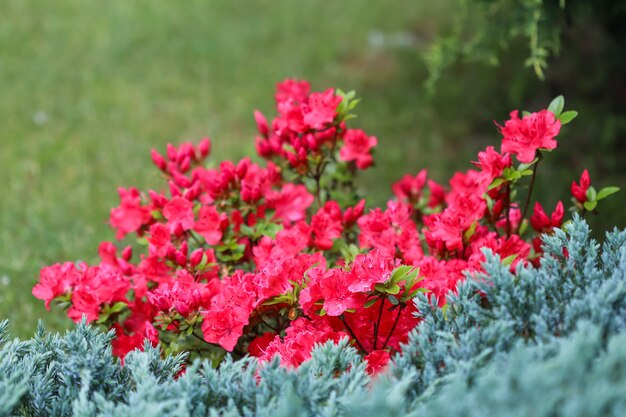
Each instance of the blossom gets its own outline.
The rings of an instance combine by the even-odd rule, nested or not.
[[[333,244],[333,240],[340,237],[343,229],[342,224],[343,218],[339,204],[334,201],[329,201],[313,216],[311,221],[313,244],[317,249],[323,250],[327,250],[331,248]]]
[[[318,267],[313,268],[308,271],[309,280],[306,287],[300,292],[300,303],[305,314],[312,314],[317,309],[315,303],[323,299],[323,310],[330,316],[339,316],[347,310],[358,307],[363,301],[363,296],[351,292],[345,284],[347,280],[346,273],[337,268],[332,268],[327,270]]]
[[[155,223],[150,227],[149,232],[147,239],[149,243],[149,252],[155,256],[161,257],[165,257],[171,248],[172,248],[170,231],[167,226],[161,223]]]
[[[304,185],[295,185],[291,183],[287,183],[278,191],[273,191],[268,194],[268,207],[275,209],[275,217],[289,223],[294,223],[305,219],[307,207],[310,207],[314,200],[313,195],[309,193]]]
[[[307,104],[304,106],[303,119],[310,129],[323,129],[333,122],[336,115],[336,111],[337,107],[342,100],[342,97],[334,95],[334,89],[328,89],[322,93],[312,93],[308,98]]]
[[[540,203],[536,201],[534,208],[533,214],[530,218],[531,226],[538,232],[543,233],[550,232],[554,228],[561,227],[564,216],[564,208],[563,204],[560,200],[556,206],[554,211],[550,217],[548,217]]]
[[[505,168],[512,166],[512,160],[509,154],[501,154],[496,151],[493,146],[488,146],[485,150],[478,153],[478,161],[472,163],[475,165],[481,170],[481,175],[484,185],[488,186],[492,183],[494,179],[501,176]]]
[[[70,262],[66,262],[63,264],[56,264],[42,269],[40,273],[40,280],[32,290],[32,294],[37,298],[45,301],[46,310],[50,310],[50,304],[53,299],[70,292],[72,288],[81,278],[82,272],[78,270],[74,264]]]
[[[199,213],[199,218],[193,227],[193,230],[202,236],[209,245],[215,245],[220,242],[223,234],[223,227],[227,221],[227,217],[226,214],[218,212],[215,206],[202,206]]]
[[[527,115],[521,119],[518,117],[519,112],[516,110],[510,113],[510,119],[506,121],[504,127],[500,127],[500,131],[503,137],[501,150],[516,156],[519,161],[523,163],[530,163],[535,158],[537,150],[551,150],[557,148],[557,143],[554,139],[558,134],[561,127],[561,123],[552,112],[545,110]]]
[[[393,184],[392,189],[395,196],[400,200],[406,202],[415,203],[419,201],[427,181],[427,170],[423,169],[414,177],[408,174],[401,178],[402,179]]]
[[[373,250],[366,254],[360,254],[355,257],[349,277],[346,283],[348,290],[354,293],[370,291],[374,289],[375,284],[386,282],[391,276],[392,271],[399,265],[399,261],[392,257],[386,256],[377,250]]]
[[[127,334],[122,326],[118,324],[113,325],[116,336],[111,343],[113,354],[121,358],[123,363],[125,356],[131,351],[136,349],[143,350],[145,340],[148,340],[154,347],[159,342],[158,332],[150,322],[146,321],[137,329],[131,334]]]
[[[141,227],[149,222],[152,218],[149,209],[141,205],[141,198],[138,190],[134,188],[125,189],[120,187],[118,190],[121,202],[119,207],[112,209],[110,215],[110,223],[113,228],[117,230],[116,239],[122,239],[126,234],[138,231]]]
[[[193,203],[182,197],[175,197],[166,203],[163,209],[163,215],[168,221],[167,225],[171,233],[176,233],[179,229],[186,230],[191,229],[194,225]]]
[[[268,344],[262,355],[258,358],[263,362],[269,361],[278,355],[280,358],[281,365],[294,368],[298,367],[305,361],[311,358],[311,352],[314,346],[318,344],[322,344],[330,340],[336,342],[347,336],[345,332],[339,331],[334,331],[327,321],[322,318],[311,321],[301,317],[293,321],[287,330],[283,340],[279,336],[275,336],[274,340]]]
[[[374,350],[364,357],[364,359],[367,363],[366,371],[370,375],[378,374],[379,373],[386,369],[390,361],[391,357],[389,352],[385,350]]]
[[[344,161],[355,161],[357,168],[364,170],[373,164],[373,158],[370,151],[377,145],[377,138],[373,136],[369,136],[363,131],[359,129],[350,129],[345,133],[343,146],[340,150],[340,159]]]
[[[308,82],[303,80],[299,81],[294,79],[287,79],[282,82],[277,84],[277,91],[275,95],[275,99],[277,103],[286,102],[284,101],[292,100],[297,102],[301,102],[305,100],[308,95],[310,90],[310,86]]]
[[[587,191],[590,186],[590,177],[587,169],[585,169],[582,174],[579,183],[572,181],[571,190],[572,195],[576,198],[577,201],[583,204],[587,201]]]

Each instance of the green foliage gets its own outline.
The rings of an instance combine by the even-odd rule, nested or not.
[[[521,38],[527,43],[528,55],[525,65],[532,68],[540,80],[545,78],[544,72],[549,57],[558,53],[560,49],[560,37],[566,18],[567,6],[566,1],[522,0],[458,0],[459,12],[451,33],[438,39],[431,47],[426,57],[431,75],[427,83],[432,88],[446,67],[458,60],[464,60],[496,65],[500,64],[500,55],[513,43]]]
[[[0,416],[118,416],[139,415],[162,416],[416,416],[620,416],[626,412],[626,231],[609,233],[602,247],[590,238],[590,229],[578,216],[565,230],[543,238],[546,255],[538,269],[519,267],[514,275],[493,255],[487,254],[486,273],[467,280],[458,286],[458,294],[449,296],[446,309],[438,309],[436,301],[420,295],[416,301],[424,319],[387,373],[371,381],[357,352],[344,343],[320,345],[313,353],[313,358],[296,370],[284,369],[275,361],[261,368],[251,357],[235,362],[228,359],[216,370],[207,362],[196,362],[177,378],[185,356],[161,358],[159,350],[146,345],[146,351],[130,353],[123,368],[111,355],[110,337],[82,323],[64,336],[46,334],[41,327],[33,339],[26,341],[8,341],[6,321],[0,324]]]

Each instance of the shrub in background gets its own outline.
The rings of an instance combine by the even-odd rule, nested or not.
[[[384,367],[419,321],[412,299],[421,292],[434,295],[443,306],[446,294],[466,275],[482,272],[483,248],[491,248],[513,272],[519,264],[538,263],[542,254],[538,235],[557,231],[564,221],[564,205],[560,202],[549,216],[538,202],[528,217],[536,173],[543,156],[557,147],[559,129],[575,117],[576,111],[563,111],[563,97],[556,98],[547,109],[534,113],[513,111],[502,127],[501,152],[490,146],[478,154],[477,169],[455,174],[448,190],[428,178],[426,170],[404,177],[393,186],[395,197],[385,208],[365,209],[365,200],[359,200],[354,187],[356,173],[371,166],[377,139],[360,130],[346,127],[356,103],[353,94],[331,89],[311,93],[307,82],[288,80],[278,85],[276,96],[278,114],[269,125],[262,114],[255,112],[259,133],[255,143],[259,155],[269,160],[265,167],[244,159],[236,164],[226,161],[213,168],[202,165],[210,153],[210,140],[168,147],[166,157],[153,150],[152,159],[168,181],[168,191],[140,193],[136,188],[120,189],[121,205],[111,211],[110,221],[119,239],[135,233],[144,251],[137,257],[129,245],[119,254],[115,244],[106,241],[99,247],[100,265],[66,263],[44,268],[32,294],[46,301],[47,308],[54,299],[68,308],[68,316],[77,322],[82,316],[115,331],[114,354],[123,358],[129,351],[143,346],[144,338],[164,347],[167,353],[188,352],[219,363],[229,351],[236,359],[251,354],[266,362],[278,353],[284,366],[296,367],[309,358],[314,344],[347,338],[367,360],[370,374]],[[583,214],[596,210],[597,203],[618,190],[614,186],[595,191],[585,170],[579,183],[572,183],[573,210]],[[524,204],[516,201],[528,178],[530,183]]]

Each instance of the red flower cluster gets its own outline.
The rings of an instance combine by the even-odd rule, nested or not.
[[[244,158],[236,164],[225,160],[216,168],[207,168],[204,163],[211,150],[210,140],[167,147],[165,156],[153,150],[151,159],[167,180],[166,190],[141,192],[133,188],[120,190],[120,205],[111,211],[110,221],[118,239],[135,233],[141,254],[134,255],[130,245],[120,252],[114,244],[105,242],[99,247],[100,263],[94,266],[68,263],[45,267],[32,293],[49,307],[52,300],[63,302],[73,320],[85,319],[115,329],[114,353],[123,358],[130,350],[142,347],[144,339],[160,343],[168,353],[184,350],[219,361],[227,351],[238,358],[248,353],[265,361],[279,354],[284,365],[296,367],[309,358],[315,344],[347,338],[367,358],[369,372],[379,372],[400,348],[418,322],[413,298],[420,292],[432,293],[443,306],[446,294],[469,273],[482,270],[484,247],[496,252],[511,268],[534,261],[541,252],[536,236],[562,226],[563,206],[561,202],[549,218],[538,202],[529,223],[536,232],[528,232],[526,214],[514,200],[515,189],[526,176],[535,175],[540,151],[554,148],[560,123],[555,114],[545,110],[520,119],[515,111],[501,130],[503,137],[501,153],[490,147],[478,154],[477,169],[455,174],[446,188],[432,180],[424,169],[415,176],[408,175],[392,186],[395,197],[383,208],[367,208],[353,186],[356,173],[372,165],[372,151],[378,140],[360,130],[349,129],[346,123],[355,105],[354,94],[331,90],[312,94],[307,82],[288,80],[278,85],[276,96],[277,115],[269,124],[260,112],[254,112],[259,134],[256,140],[257,153],[269,160],[264,167]],[[579,202],[589,187],[588,176],[571,188]],[[513,155],[524,163],[514,168]]]

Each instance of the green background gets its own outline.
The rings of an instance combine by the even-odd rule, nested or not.
[[[404,175],[428,168],[435,180],[445,183],[453,171],[468,169],[478,150],[489,144],[498,146],[499,136],[492,120],[504,121],[512,108],[535,110],[546,106],[552,96],[564,93],[567,107],[581,111],[581,116],[563,131],[562,148],[544,163],[538,188],[551,208],[558,198],[568,198],[569,183],[587,166],[599,167],[591,178],[601,185],[620,184],[624,179],[619,160],[606,159],[587,126],[593,126],[593,106],[577,96],[579,85],[540,81],[523,67],[526,50],[507,53],[500,68],[456,65],[440,81],[432,98],[422,87],[427,74],[422,56],[435,37],[449,29],[456,6],[455,1],[345,0],[338,2],[304,0],[292,1],[166,1],[3,0],[0,13],[0,319],[10,317],[12,332],[21,337],[32,333],[39,317],[55,330],[69,324],[62,311],[46,312],[42,303],[30,295],[40,267],[65,260],[96,262],[98,242],[115,238],[107,224],[109,210],[118,203],[116,187],[161,188],[162,183],[148,156],[152,147],[163,151],[166,144],[212,137],[214,161],[252,155],[255,127],[252,111],[257,108],[272,116],[274,85],[287,76],[310,80],[314,91],[332,87],[356,91],[362,99],[352,125],[378,137],[377,166],[367,172],[360,184],[375,205],[391,197],[390,184]],[[624,228],[623,196],[606,201],[607,221],[598,225],[617,224]],[[568,146],[568,139],[578,128],[582,134]]]

